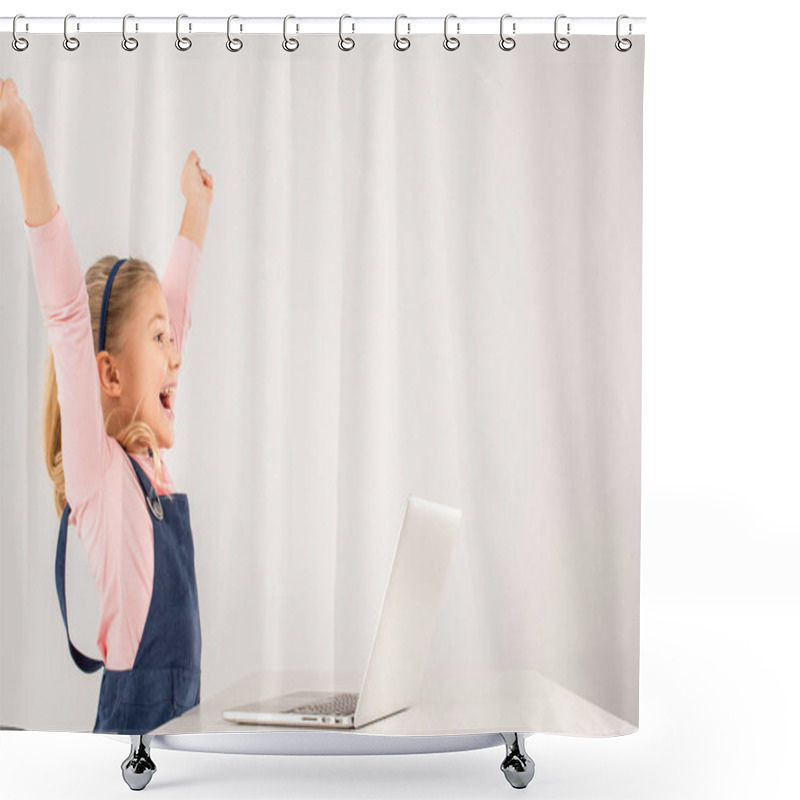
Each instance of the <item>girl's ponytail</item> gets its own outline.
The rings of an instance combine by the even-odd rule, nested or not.
[[[54,495],[55,505],[59,518],[62,514],[66,504],[65,489],[65,482],[61,449],[61,418],[57,395],[57,388],[54,359],[52,349],[48,346],[48,350],[45,373],[43,432],[45,464],[54,486]]]

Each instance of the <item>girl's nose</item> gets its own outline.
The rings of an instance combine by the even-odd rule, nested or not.
[[[170,360],[173,368],[178,368],[180,365],[182,360],[180,352],[174,342],[171,342],[172,350]]]

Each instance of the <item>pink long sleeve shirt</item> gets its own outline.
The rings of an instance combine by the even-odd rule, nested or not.
[[[154,566],[153,526],[142,490],[127,454],[119,443],[105,431],[97,366],[84,277],[64,214],[59,206],[56,216],[42,226],[31,226],[25,221],[37,291],[54,357],[62,428],[62,455],[65,478],[65,493],[71,509],[70,522],[87,551],[100,599],[100,620],[96,643],[106,668],[120,670],[131,668],[142,636],[152,593]],[[169,310],[171,334],[179,351],[183,350],[191,322],[191,309],[201,257],[201,249],[187,237],[177,236],[161,284]],[[153,459],[147,455],[132,454],[156,488]],[[160,451],[164,491],[176,492]]]

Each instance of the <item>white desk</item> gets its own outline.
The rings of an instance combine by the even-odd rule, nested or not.
[[[315,728],[240,724],[224,720],[221,711],[231,707],[292,692],[308,690],[359,692],[361,675],[337,676],[335,688],[329,674],[317,672],[255,672],[211,697],[202,697],[201,704],[151,732],[155,735],[202,733],[288,731],[325,731],[339,735],[357,735],[422,736],[511,732],[541,732],[593,737],[625,735],[637,731],[636,727],[532,670],[494,670],[439,674],[426,673],[418,703],[405,710],[357,729]]]

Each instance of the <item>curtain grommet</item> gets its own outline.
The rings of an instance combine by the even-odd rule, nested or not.
[[[191,48],[192,44],[192,40],[186,36],[181,36],[180,31],[180,20],[183,18],[188,18],[188,14],[179,14],[176,20],[176,40],[175,45],[178,50],[184,52]],[[189,23],[189,30],[191,33],[191,23]]]
[[[457,22],[456,31],[456,36],[452,37],[448,36],[448,30],[447,32],[449,18],[457,18],[457,14],[449,14],[445,17],[444,24],[444,36],[443,47],[449,51],[456,51],[460,46],[460,40],[457,38],[460,33],[460,22]]]
[[[571,42],[565,37],[560,37],[558,33],[558,21],[562,18],[567,18],[568,15],[560,14],[556,16],[554,24],[554,33],[555,39],[553,44],[554,48],[560,52],[563,52],[569,49]],[[567,26],[567,35],[570,35],[570,24],[568,21]]]
[[[228,17],[227,26],[227,35],[226,48],[231,52],[237,52],[241,50],[243,46],[243,43],[241,39],[235,37],[231,38],[231,20],[240,18],[236,15],[232,15]],[[241,32],[241,25],[240,30]]]
[[[352,19],[352,16],[348,14],[343,14],[339,20],[339,40],[338,45],[341,50],[346,52],[354,49],[355,45],[354,39],[350,37],[343,37],[343,22],[346,17]],[[352,33],[355,33],[355,24],[352,22]],[[349,45],[345,45],[346,41]]]
[[[18,14],[13,18],[12,31],[13,38],[12,39],[12,46],[16,51],[21,52],[27,49],[29,45],[28,40],[23,37],[18,37],[16,27],[18,19],[24,19],[25,15]]]
[[[621,52],[628,52],[632,47],[632,43],[630,39],[626,38],[620,38],[620,21],[623,19],[629,19],[628,15],[620,15],[616,21],[616,37],[615,48]],[[632,32],[632,25],[628,23],[628,29],[629,36]],[[624,42],[628,46],[622,46]]]
[[[499,46],[501,50],[508,51],[513,50],[516,45],[516,40],[511,36],[505,36],[503,31],[505,18],[511,18],[512,14],[504,14],[500,20],[500,39]],[[515,23],[512,23],[512,33],[516,33]]]
[[[68,20],[71,18],[76,18],[75,14],[70,13],[65,16],[64,21],[64,36],[63,47],[68,51],[72,52],[78,49],[80,42],[76,37],[72,37],[68,35]],[[79,31],[79,23],[77,28]]]
[[[127,36],[126,27],[127,20],[130,18],[136,18],[131,14],[126,14],[123,19],[122,31],[123,39],[121,45],[125,50],[130,52],[136,50],[139,44],[136,38]],[[136,24],[136,30],[138,30],[138,24]]]
[[[408,19],[407,15],[401,14],[395,18],[395,36],[394,47],[399,51],[404,51],[409,49],[411,45],[411,42],[409,38],[399,36],[399,20],[402,18]],[[410,23],[407,23],[408,32],[406,33],[410,34]]]
[[[289,19],[297,19],[292,15],[288,15],[284,18],[283,29],[283,39],[282,46],[285,51],[290,52],[296,51],[299,47],[299,41],[295,38],[287,38],[287,23]],[[296,31],[299,32],[299,23],[296,27]],[[289,44],[293,42],[293,46]]]

